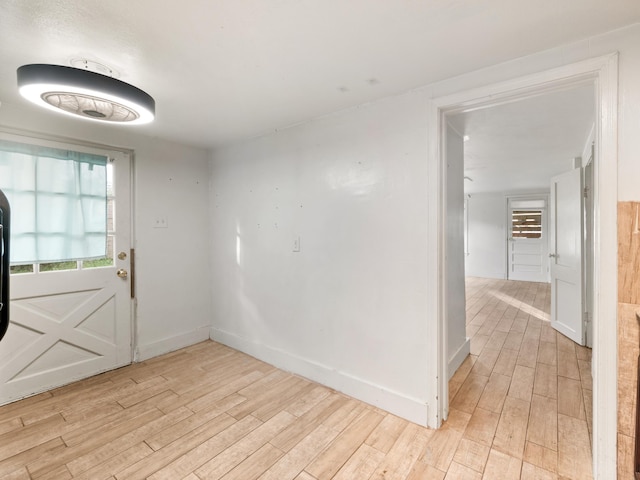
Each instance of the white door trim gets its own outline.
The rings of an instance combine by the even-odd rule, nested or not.
[[[617,184],[617,140],[618,54],[614,53],[538,73],[433,99],[428,103],[428,179],[427,198],[429,218],[428,229],[427,327],[429,337],[432,341],[427,369],[429,385],[428,412],[428,425],[437,428],[448,414],[448,398],[445,303],[446,285],[444,262],[446,255],[445,230],[446,208],[446,167],[444,153],[445,115],[497,105],[587,82],[594,82],[597,112],[596,127],[596,161],[594,165],[595,190],[594,201],[596,235],[594,239],[595,258],[594,271],[594,291],[599,293],[594,299],[593,338],[594,353],[593,358],[594,383],[593,398],[593,472],[596,479],[615,478],[617,451]]]

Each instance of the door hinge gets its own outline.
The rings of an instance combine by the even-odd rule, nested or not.
[[[589,188],[590,187],[586,186],[583,189],[583,194],[584,198],[588,198]]]

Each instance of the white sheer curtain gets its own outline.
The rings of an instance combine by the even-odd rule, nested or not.
[[[10,203],[12,215],[11,234],[11,264],[53,262],[105,257],[106,251],[107,226],[106,156],[0,140],[0,187],[5,193]]]

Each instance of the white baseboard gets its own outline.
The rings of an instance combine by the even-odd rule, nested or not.
[[[464,361],[470,353],[470,339],[466,337],[466,340],[454,354],[450,356],[448,363],[448,374],[449,380],[456,371]]]
[[[176,336],[167,338],[160,341],[145,345],[141,345],[136,348],[134,361],[136,362],[145,360],[167,353],[201,342],[209,339],[209,326],[204,326],[192,331]]]
[[[475,271],[471,269],[465,269],[465,276],[468,277],[489,278],[490,279],[507,279],[507,275],[506,272],[486,271]]]
[[[428,406],[426,402],[389,389],[333,368],[273,347],[242,338],[232,333],[217,329],[212,327],[210,333],[211,339],[243,352],[277,367],[309,379],[369,404],[373,405],[398,416],[420,425],[427,425],[427,412]]]

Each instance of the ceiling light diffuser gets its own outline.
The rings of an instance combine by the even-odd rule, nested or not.
[[[24,98],[38,105],[54,111],[87,119],[112,123],[132,124],[143,124],[153,121],[155,114],[155,100],[143,90],[111,77],[90,71],[65,66],[42,64],[30,64],[18,68],[17,73],[19,91]]]

